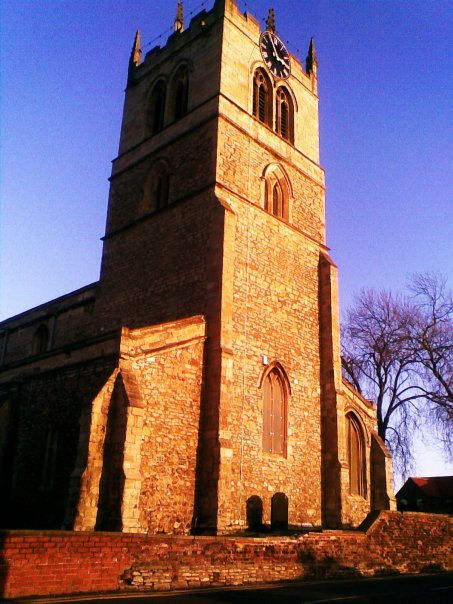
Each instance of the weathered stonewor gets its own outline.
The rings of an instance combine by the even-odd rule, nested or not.
[[[164,590],[210,586],[243,585],[308,578],[360,577],[391,573],[415,573],[425,571],[453,570],[453,516],[383,511],[372,523],[372,516],[363,531],[339,531],[313,532],[295,537],[268,537],[264,538],[228,537],[155,536],[123,533],[8,531],[0,533],[0,595],[7,599],[35,595],[47,595],[102,591]]]
[[[140,61],[139,35],[135,39],[129,65],[118,156],[113,161],[99,281],[0,323],[0,526],[10,529],[73,529],[163,534],[234,534],[239,530],[278,522],[300,528],[345,528],[359,525],[370,511],[395,508],[390,455],[376,432],[375,407],[342,379],[337,268],[329,256],[325,230],[325,179],[319,153],[317,60],[312,41],[306,63],[288,53],[292,71],[284,81],[261,52],[262,33],[258,19],[241,11],[236,0],[215,0],[184,28],[179,15],[177,29],[162,47],[154,47]]]

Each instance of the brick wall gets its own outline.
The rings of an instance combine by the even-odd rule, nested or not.
[[[13,531],[0,533],[0,594],[6,598],[95,591],[148,589],[153,590],[208,586],[248,584],[316,577],[368,576],[384,573],[412,573],[430,570],[453,570],[453,554],[452,541],[453,517],[415,513],[381,512],[375,522],[364,532],[329,531],[322,533],[310,533],[298,538],[279,537],[263,538],[169,537],[111,533],[86,533]]]

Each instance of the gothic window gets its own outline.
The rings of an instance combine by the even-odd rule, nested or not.
[[[287,395],[283,377],[275,366],[265,377],[263,383],[263,437],[262,441],[263,451],[270,453],[274,453],[283,456],[286,454],[286,419]]]
[[[360,495],[366,498],[366,472],[365,449],[365,443],[362,429],[356,417],[353,413],[349,413],[346,417],[347,421],[347,456],[349,468],[349,475],[350,493],[354,495]]]
[[[32,341],[32,354],[34,355],[39,354],[44,352],[48,349],[49,339],[49,331],[46,325],[42,324],[35,332]]]
[[[145,214],[163,209],[169,205],[170,191],[170,178],[166,160],[158,160],[151,169],[145,183],[143,194],[142,210]]]
[[[289,206],[290,186],[287,178],[282,170],[278,165],[267,167],[265,174],[264,209],[271,214],[287,221],[289,217]]]
[[[284,213],[283,200],[284,202],[282,189],[280,184],[277,180],[272,187],[272,202],[271,213],[274,215],[282,218]]]
[[[272,125],[272,89],[270,80],[263,70],[260,68],[255,71],[253,85],[253,115],[262,122],[270,126]]]
[[[173,79],[172,86],[172,91],[173,119],[177,120],[185,116],[188,110],[188,95],[189,87],[188,70],[186,66],[183,66],[178,69]]]
[[[288,91],[285,87],[281,87],[277,90],[276,97],[276,132],[285,139],[292,143],[294,139],[293,132],[293,105],[291,97]]]
[[[165,169],[158,174],[154,194],[154,202],[153,204],[156,210],[162,209],[168,205],[169,199],[169,175]]]
[[[163,80],[159,80],[154,87],[150,99],[148,113],[148,118],[150,133],[152,134],[156,134],[162,130],[164,125],[166,94],[166,85]]]

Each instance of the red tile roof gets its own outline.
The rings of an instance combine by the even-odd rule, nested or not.
[[[438,477],[410,477],[411,480],[427,495],[431,497],[440,497],[444,498],[449,497],[453,497],[453,476],[442,476]]]

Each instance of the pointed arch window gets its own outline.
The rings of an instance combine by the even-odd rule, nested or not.
[[[294,116],[292,99],[288,91],[284,86],[277,89],[276,98],[276,132],[286,140],[293,143],[294,139],[293,132],[293,122]]]
[[[143,197],[141,207],[141,212],[146,214],[160,210],[168,206],[170,202],[170,173],[168,168],[167,161],[163,159],[160,159],[153,164],[149,172],[143,188]]]
[[[253,89],[253,115],[260,121],[271,127],[272,123],[272,96],[271,98],[272,90],[271,83],[268,77],[265,73],[263,69],[259,68],[254,72]]]
[[[150,134],[156,134],[162,130],[164,125],[166,97],[166,85],[163,80],[159,80],[154,87],[150,98],[148,115]]]
[[[182,66],[177,71],[173,79],[172,87],[173,118],[175,121],[180,119],[186,115],[188,110],[188,103],[189,83],[188,70],[186,66]]]
[[[154,194],[154,206],[156,210],[162,209],[168,205],[169,201],[169,176],[167,171],[164,169],[158,174]]]
[[[347,421],[347,456],[349,468],[349,476],[350,494],[355,495],[360,495],[366,498],[366,470],[365,447],[365,443],[363,431],[357,418],[353,413],[349,413],[346,417]]]
[[[265,181],[264,202],[264,209],[271,214],[284,220],[288,221],[289,217],[289,209],[290,185],[288,180],[279,166],[275,165],[267,168],[264,174]]]
[[[271,211],[273,215],[277,216],[282,218],[284,214],[283,209],[284,202],[283,193],[280,183],[277,180],[272,187],[272,207]]]
[[[35,332],[32,341],[32,355],[40,354],[47,351],[49,343],[49,330],[47,325],[42,324]]]
[[[263,382],[263,435],[262,444],[264,452],[273,453],[283,456],[286,456],[286,442],[287,390],[285,386],[284,378],[276,367],[275,367],[265,375]]]

